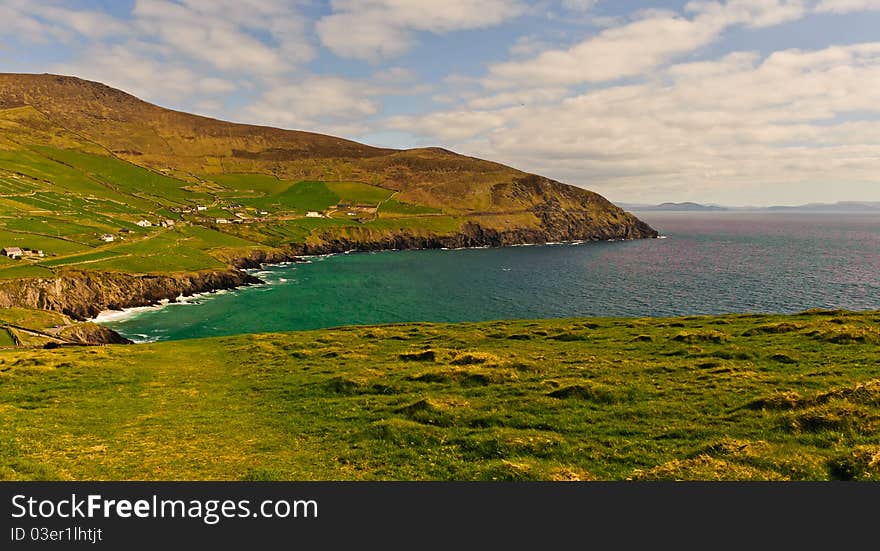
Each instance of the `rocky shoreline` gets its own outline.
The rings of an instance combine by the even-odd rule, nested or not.
[[[178,297],[263,283],[260,279],[243,271],[271,264],[301,261],[303,256],[321,255],[358,251],[491,247],[573,241],[621,240],[657,237],[657,232],[636,218],[637,223],[585,230],[586,224],[574,224],[549,231],[544,229],[528,229],[505,231],[487,229],[473,222],[466,223],[459,234],[448,236],[427,236],[404,233],[377,236],[373,239],[355,240],[322,234],[315,242],[275,248],[257,248],[226,260],[230,266],[227,270],[209,270],[190,273],[161,275],[143,275],[108,272],[66,271],[52,278],[20,279],[0,282],[0,307],[19,307],[60,312],[77,321],[87,321],[106,311],[156,305],[163,301],[176,301]],[[88,344],[106,344],[124,342],[124,338],[108,329],[99,340]]]
[[[585,241],[629,240],[659,237],[658,232],[645,223],[633,217],[634,223],[626,225],[584,229],[588,225],[580,221],[566,225],[559,225],[552,231],[545,229],[525,229],[501,231],[487,228],[473,222],[465,222],[460,233],[446,236],[434,236],[418,235],[404,232],[391,235],[380,235],[367,239],[347,239],[329,233],[322,235],[314,242],[286,246],[274,249],[255,249],[243,255],[227,259],[230,265],[240,269],[257,269],[264,265],[299,261],[300,257],[342,253],[355,251],[370,252],[390,250],[454,249],[469,248],[500,247],[519,245],[540,245],[550,243]]]
[[[103,272],[69,271],[52,278],[22,279],[0,282],[0,307],[18,307],[53,311],[62,313],[75,320],[84,321],[93,318],[103,311],[154,305],[163,300],[175,300],[180,296],[185,296],[222,289],[230,289],[263,281],[240,270],[231,268],[227,270],[216,270],[182,274],[156,275],[139,275]]]

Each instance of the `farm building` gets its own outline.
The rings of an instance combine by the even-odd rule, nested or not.
[[[0,253],[12,259],[19,259],[27,257],[39,257],[41,258],[45,256],[42,250],[35,250],[27,248],[13,247],[7,247],[0,250]]]
[[[215,221],[216,224],[228,224],[229,222],[230,221],[224,218],[217,218]]]
[[[111,242],[115,241],[115,236],[111,234],[104,234],[100,236],[100,240],[107,242]]]
[[[175,225],[175,221],[171,219],[167,219],[160,222],[160,226],[163,227],[174,227]]]
[[[141,227],[151,227],[152,225],[152,223],[150,221],[146,220],[141,220],[136,223],[136,224]]]
[[[323,218],[322,214],[316,211],[309,211],[306,213],[306,217],[311,218]]]
[[[15,259],[20,259],[24,254],[21,248],[17,247],[7,247],[0,250],[0,253],[10,258]]]

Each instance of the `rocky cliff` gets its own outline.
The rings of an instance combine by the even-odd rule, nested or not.
[[[185,274],[153,275],[135,275],[120,273],[78,272],[66,272],[56,277],[24,279],[0,282],[0,307],[19,307],[60,312],[76,320],[84,320],[95,317],[102,311],[152,305],[164,300],[174,300],[178,297],[216,290],[233,288],[244,285],[260,283],[259,279],[235,269],[220,271],[207,271]]]
[[[74,344],[85,345],[124,344],[132,344],[132,341],[122,336],[116,332],[110,329],[94,323],[86,322],[84,323],[77,323],[64,328],[58,332],[57,336],[64,340]]]

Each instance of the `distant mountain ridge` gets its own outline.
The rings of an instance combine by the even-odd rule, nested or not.
[[[637,212],[654,212],[658,211],[681,212],[826,212],[830,213],[841,212],[880,212],[880,202],[862,201],[844,201],[835,203],[813,203],[795,206],[785,206],[781,205],[765,207],[736,207],[713,205],[705,205],[693,202],[684,202],[680,203],[668,202],[657,205],[626,203],[616,203],[622,208]]]
[[[835,203],[813,203],[797,206],[772,206],[759,210],[776,211],[784,212],[789,211],[814,212],[865,212],[880,211],[880,202],[843,201]]]
[[[678,203],[672,202],[667,202],[657,205],[618,203],[618,205],[627,210],[650,211],[675,211],[679,212],[692,211],[724,211],[729,209],[720,206],[699,204],[694,202],[682,202]]]

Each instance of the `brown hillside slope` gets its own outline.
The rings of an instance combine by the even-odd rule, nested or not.
[[[0,110],[30,105],[50,121],[106,149],[106,153],[133,163],[197,182],[221,173],[263,173],[287,180],[362,181],[397,191],[399,200],[441,209],[447,214],[462,215],[489,232],[502,232],[509,236],[498,242],[506,244],[523,239],[548,241],[578,239],[637,238],[657,236],[653,229],[594,193],[488,161],[460,155],[438,148],[399,150],[376,148],[339,138],[313,133],[231,123],[161,108],[102,84],[63,75],[0,74]]]

